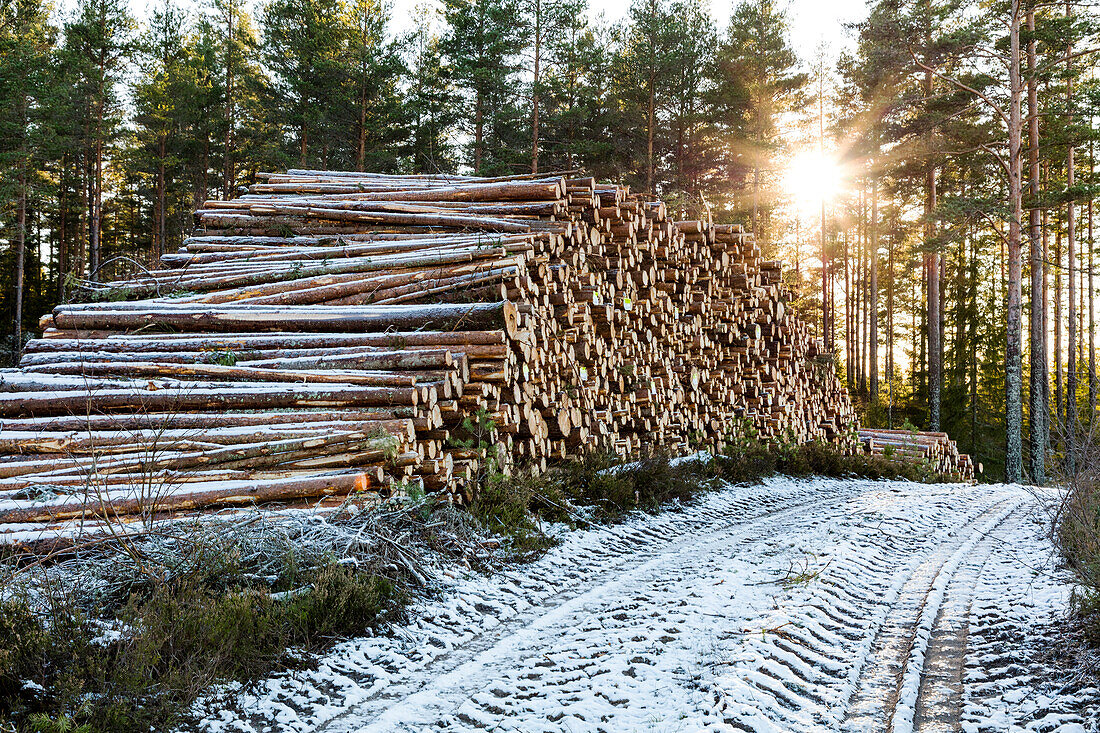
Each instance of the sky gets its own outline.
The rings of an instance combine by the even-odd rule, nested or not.
[[[866,14],[866,0],[787,0],[788,13],[791,20],[792,44],[802,59],[810,58],[818,44],[824,41],[834,56],[852,42],[843,28],[843,23],[863,19]],[[631,0],[590,0],[590,6],[593,16],[602,12],[608,20],[615,21],[626,16]],[[732,7],[736,0],[710,0],[711,11],[720,28],[724,29]],[[424,0],[390,0],[393,2],[395,25],[401,25],[401,19],[410,17],[412,9]]]
[[[793,45],[802,59],[809,59],[823,40],[828,46],[833,57],[852,42],[843,28],[843,23],[863,19],[866,13],[866,0],[787,0]],[[602,12],[609,21],[622,19],[628,11],[630,0],[589,0],[594,16]],[[424,0],[392,0],[394,22],[391,33],[410,29],[412,9]],[[711,10],[720,28],[724,29],[735,0],[710,0]],[[140,18],[147,17],[151,8],[159,4],[161,0],[130,0],[134,12]],[[195,0],[175,0],[180,7],[193,8],[200,3]],[[60,5],[64,8],[72,5],[71,0],[61,0]],[[263,0],[250,0],[250,6],[259,6]]]

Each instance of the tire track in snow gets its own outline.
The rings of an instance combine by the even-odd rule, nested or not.
[[[412,676],[438,659],[444,659],[518,615],[554,603],[603,577],[610,577],[627,564],[637,564],[680,539],[788,510],[828,501],[852,492],[846,482],[778,480],[755,486],[731,486],[683,509],[652,516],[641,515],[618,525],[564,533],[563,543],[538,561],[487,577],[468,572],[446,584],[439,597],[410,608],[411,624],[393,627],[386,635],[356,639],[341,644],[320,661],[319,668],[288,673],[245,687],[234,685],[228,689],[237,699],[229,706],[216,694],[195,706],[199,723],[192,729],[207,731],[311,731],[358,705],[381,695],[399,696]]]
[[[714,556],[714,550],[738,543],[745,552],[768,536],[766,532],[791,521],[796,514],[834,508],[846,498],[833,496],[804,502],[740,521],[731,521],[727,516],[704,533],[690,533],[681,539],[661,545],[659,552],[638,552],[632,560],[600,574],[586,585],[561,593],[540,606],[466,645],[404,681],[397,690],[387,690],[319,729],[328,733],[417,730],[460,706],[485,685],[485,680],[497,671],[539,656],[548,657],[545,650],[582,616],[604,615],[615,621],[626,621],[635,609],[631,604],[621,605],[621,598],[637,591],[639,583],[657,593],[677,588],[693,561],[705,561]],[[679,635],[682,630],[663,618],[663,634]],[[494,693],[487,708],[503,710],[502,694]],[[677,566],[672,578],[667,575],[669,563]],[[686,565],[681,558],[686,553],[690,559]],[[467,712],[463,720],[475,720]]]
[[[686,510],[571,535],[540,561],[491,578],[465,577],[440,599],[412,611],[420,621],[387,637],[350,641],[324,660],[320,669],[269,680],[243,699],[239,710],[210,714],[206,730],[437,731],[776,731],[787,733],[859,730],[960,730],[970,733],[1016,730],[1075,732],[1087,718],[1088,705],[1100,700],[1095,688],[1080,684],[1067,696],[1052,688],[1049,664],[1020,651],[1053,610],[1065,605],[1065,585],[1048,577],[1021,583],[1026,563],[1044,565],[1043,548],[1016,508],[1031,498],[1019,487],[956,487],[877,482],[775,481],[764,487],[731,487]]]

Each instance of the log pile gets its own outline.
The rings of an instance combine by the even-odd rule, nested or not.
[[[470,502],[478,474],[485,471],[545,470],[548,462],[600,447],[628,457],[657,447],[674,452],[719,447],[734,432],[750,430],[762,440],[851,442],[854,419],[850,400],[809,328],[789,313],[779,262],[763,261],[751,235],[734,225],[714,225],[706,216],[675,222],[663,203],[593,179],[563,175],[493,179],[452,176],[394,176],[318,171],[266,174],[248,193],[229,201],[210,201],[196,214],[199,230],[154,270],[91,289],[88,303],[61,305],[42,319],[43,336],[28,344],[19,369],[0,372],[0,523],[48,522],[174,509],[203,510],[269,500],[293,501],[365,490],[384,494],[414,481],[457,502]]]
[[[943,432],[924,432],[912,430],[865,428],[860,427],[858,431],[859,440],[866,454],[900,462],[923,462],[932,472],[956,478],[961,481],[973,482],[976,468],[970,456],[959,452],[956,442]],[[982,468],[979,463],[976,471],[981,472]]]

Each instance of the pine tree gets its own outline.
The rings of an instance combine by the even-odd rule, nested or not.
[[[806,75],[798,70],[799,60],[788,39],[789,19],[773,0],[745,0],[736,6],[730,20],[728,34],[719,52],[725,67],[744,85],[747,98],[744,145],[742,151],[751,180],[751,196],[752,226],[758,238],[766,242],[769,234],[763,224],[763,188],[770,185],[771,175],[775,167],[774,157],[781,147],[781,140],[778,135],[778,122],[781,115],[797,108],[807,81]]]
[[[25,292],[27,268],[28,211],[31,206],[40,168],[43,164],[43,111],[48,80],[48,61],[53,43],[53,34],[47,20],[47,9],[37,0],[6,0],[0,3],[0,201],[14,201],[14,217],[7,238],[14,256],[12,284],[12,353],[17,355],[22,348]],[[0,222],[7,218],[8,211],[5,205],[0,211]],[[38,258],[32,253],[32,268],[38,269]]]
[[[415,29],[404,42],[409,51],[409,85],[404,98],[404,104],[409,126],[408,152],[414,172],[438,173],[455,171],[457,162],[451,137],[458,122],[458,100],[448,80],[448,73],[443,62],[440,38],[434,30],[435,11],[427,5],[417,7]]]
[[[153,12],[148,29],[138,45],[143,56],[143,70],[133,89],[136,128],[135,135],[142,154],[137,156],[137,165],[150,171],[155,179],[153,198],[154,209],[153,256],[158,257],[168,251],[169,188],[182,179],[179,168],[181,135],[187,123],[184,107],[194,84],[187,61],[186,17],[168,1]]]
[[[440,44],[455,83],[468,96],[463,113],[463,126],[472,138],[467,149],[467,162],[476,174],[511,173],[514,165],[526,157],[527,146],[519,147],[524,136],[516,134],[527,126],[522,124],[516,91],[519,54],[524,44],[524,28],[516,22],[520,14],[515,0],[443,0],[443,13],[447,28]]]
[[[355,131],[354,157],[351,163],[357,170],[386,172],[400,170],[405,164],[398,152],[407,146],[407,111],[403,109],[398,85],[405,72],[404,64],[394,44],[386,39],[387,12],[379,0],[352,0],[347,7],[348,38],[345,64],[348,94],[353,121],[350,127]]]
[[[103,207],[104,199],[104,167],[119,137],[122,122],[121,85],[127,62],[133,54],[135,23],[124,0],[82,0],[74,20],[65,26],[64,62],[71,70],[82,107],[77,113],[87,143],[88,211],[87,240],[88,276],[95,281],[99,278],[102,261]]]
[[[298,165],[306,169],[312,163],[326,168],[342,133],[335,112],[339,107],[344,69],[342,63],[348,29],[338,0],[272,0],[263,10],[264,55],[267,66],[273,74],[273,84],[277,97],[276,106],[278,118],[286,131],[297,137]]]

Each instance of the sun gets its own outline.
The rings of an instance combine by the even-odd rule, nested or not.
[[[827,203],[835,199],[842,186],[845,177],[843,167],[832,155],[815,150],[807,150],[796,154],[790,161],[783,176],[783,188],[791,204],[800,214],[809,215],[819,211],[823,201]]]

